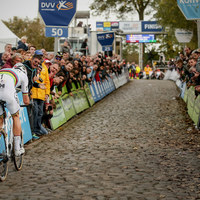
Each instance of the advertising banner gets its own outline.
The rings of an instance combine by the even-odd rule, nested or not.
[[[176,29],[175,33],[176,39],[177,39],[179,43],[189,43],[191,40],[193,36],[193,32],[191,31],[189,31],[181,29]]]
[[[64,110],[62,106],[61,99],[59,98],[60,99],[55,99],[56,109],[53,110],[53,116],[50,121],[51,122],[51,126],[53,130],[54,130],[61,126],[65,123],[66,123],[67,119],[66,119]]]
[[[80,113],[82,110],[83,112],[81,102],[82,100],[77,91],[73,91],[73,93],[72,91],[73,97],[69,97],[72,99],[73,103],[76,113]]]
[[[198,127],[199,123],[198,125],[199,120],[200,108],[200,97],[199,94],[195,101],[193,114],[192,115],[192,120],[194,121],[195,125],[197,125]]]
[[[46,26],[69,26],[73,18],[76,13],[77,5],[77,0],[64,1],[56,0],[50,0],[46,1],[42,0],[39,0],[39,12]]]
[[[140,21],[136,22],[138,21],[133,22],[135,21],[125,21],[123,22],[119,22],[119,29],[120,29],[125,33],[137,33],[139,32],[140,34],[141,30],[141,23]]]
[[[178,6],[184,15],[185,15],[186,19],[191,20],[200,19],[200,1],[198,0],[177,0],[177,2]]]
[[[87,97],[88,101],[91,107],[92,106],[93,106],[95,102],[94,101],[93,97],[90,90],[89,86],[85,88],[85,93]]]
[[[191,86],[188,91],[188,102],[187,107],[188,109],[188,113],[192,120],[194,119],[192,119],[193,115],[195,101],[195,91],[194,93],[195,90],[193,86]]]
[[[103,26],[106,27],[111,28],[111,22],[104,22]]]
[[[119,29],[119,22],[115,21],[116,22],[111,22],[111,28],[112,30]]]
[[[103,22],[96,22],[96,30],[99,31],[103,31]]]
[[[89,108],[89,106],[86,95],[85,94],[84,90],[80,89],[79,89],[78,93],[81,98],[81,106],[82,110],[84,110],[88,108]]]
[[[61,96],[61,100],[65,115],[67,121],[72,118],[72,117],[76,115],[75,109],[73,105],[73,103],[71,99],[69,94],[66,93]]]
[[[112,46],[114,39],[114,32],[109,32],[111,33],[105,33],[97,34],[97,39],[100,44],[102,45],[100,46]]]

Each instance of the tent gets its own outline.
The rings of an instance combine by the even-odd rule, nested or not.
[[[5,25],[0,19],[0,53],[4,52],[5,51],[4,49],[5,45],[9,43],[10,45],[11,43],[12,47],[17,46],[17,43],[20,39]]]

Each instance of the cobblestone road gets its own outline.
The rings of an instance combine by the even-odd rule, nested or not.
[[[198,133],[190,133],[188,128],[192,126],[190,121],[184,113],[184,103],[180,100],[173,100],[179,93],[174,83],[169,81],[138,80],[134,80],[111,94],[103,100],[88,110],[69,122],[60,130],[42,138],[41,140],[31,143],[26,148],[26,154],[23,169],[17,173],[11,164],[6,182],[0,183],[0,199],[57,199],[98,200],[131,200],[152,200],[161,199],[165,200],[186,199],[198,199],[200,196],[200,158],[199,137]]]

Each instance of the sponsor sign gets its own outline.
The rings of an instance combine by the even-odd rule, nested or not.
[[[108,33],[105,33],[97,34],[97,38],[98,42],[102,45],[100,46],[112,46],[114,39],[114,33],[112,32]]]
[[[200,19],[200,0],[177,0],[177,2],[178,6],[186,18],[187,19],[189,20]]]
[[[141,22],[128,21],[126,22],[119,22],[119,29],[120,29],[125,33],[136,33],[141,32]]]
[[[181,29],[176,29],[175,34],[176,37],[179,43],[189,43],[191,40],[193,36],[193,32],[191,31],[189,31]]]
[[[97,28],[97,31],[103,31],[103,28]]]
[[[104,27],[111,27],[111,22],[104,22],[103,28]]]
[[[103,31],[111,31],[111,27],[105,27],[104,26]]]
[[[163,31],[163,27],[157,24],[157,21],[142,21],[142,32],[162,32]]]
[[[103,22],[96,22],[96,28],[100,28],[98,27],[103,28]]]
[[[76,13],[77,7],[77,0],[39,0],[39,12],[46,26],[69,26],[73,18]]]
[[[113,30],[114,29],[118,29],[119,27],[119,22],[111,22],[111,29]]]

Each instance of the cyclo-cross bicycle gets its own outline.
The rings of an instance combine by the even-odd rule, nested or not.
[[[18,171],[22,169],[24,155],[16,156],[15,155],[15,144],[14,142],[13,127],[11,123],[11,129],[9,137],[8,138],[7,129],[6,122],[7,124],[6,115],[6,110],[5,112],[6,103],[4,100],[0,100],[0,105],[2,106],[3,112],[3,122],[4,120],[3,128],[0,128],[0,181],[4,181],[6,178],[8,173],[8,169],[9,161],[14,161],[14,165],[17,171],[18,169]],[[23,147],[23,135],[21,132],[21,147]],[[27,107],[26,105],[22,105],[19,107]],[[12,118],[11,115],[8,119]]]

